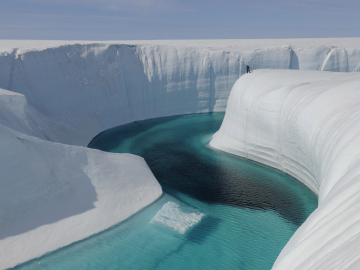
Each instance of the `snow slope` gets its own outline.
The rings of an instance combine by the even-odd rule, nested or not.
[[[113,41],[109,42],[73,41],[18,41],[0,40],[0,224],[0,264],[0,268],[12,266],[98,232],[119,222],[155,200],[161,193],[161,189],[144,162],[135,157],[109,154],[70,145],[86,146],[99,132],[118,125],[142,119],[179,114],[225,110],[231,88],[237,79],[245,72],[247,63],[253,69],[263,68],[344,71],[360,71],[360,39],[347,39],[244,40],[154,41]],[[134,163],[134,168],[128,168],[129,162]],[[60,215],[53,215],[54,208]]]
[[[360,124],[359,120],[360,108],[360,73],[345,73],[281,70],[258,70],[253,73],[245,75],[236,82],[231,92],[225,117],[220,129],[214,136],[210,144],[216,148],[263,163],[287,172],[306,184],[319,195],[319,206],[297,231],[279,255],[273,269],[360,269],[360,252],[359,248],[360,234]]]
[[[40,256],[48,252],[88,237],[120,222],[132,215],[157,199],[162,193],[161,187],[144,161],[141,157],[128,154],[113,154],[85,148],[49,142],[20,133],[0,125],[0,206],[0,269],[11,267],[17,264]]]

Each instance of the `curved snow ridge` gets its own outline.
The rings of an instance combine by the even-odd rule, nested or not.
[[[0,203],[0,269],[8,268],[88,237],[106,229],[126,219],[151,203],[161,196],[162,190],[143,158],[128,154],[114,154],[86,148],[49,142],[19,133],[0,125],[1,138],[0,143]]]
[[[275,263],[272,269],[360,269],[360,248],[358,244],[360,240],[360,123],[360,73],[343,73],[283,70],[258,70],[253,73],[242,76],[235,84],[231,92],[223,124],[210,143],[213,147],[272,166],[292,175],[303,182],[319,195],[319,206],[296,232],[284,248]]]
[[[102,131],[115,126],[138,120],[181,114],[217,111],[224,111],[231,88],[237,79],[246,72],[246,64],[253,70],[262,68],[341,71],[359,71],[360,63],[360,39],[347,39],[252,40],[164,41],[132,41],[95,43],[91,42],[47,41],[0,41],[0,88],[22,94],[26,97],[27,102],[43,121],[39,123],[27,134],[57,142],[85,146],[95,136]],[[22,132],[30,128],[17,126],[10,127]]]

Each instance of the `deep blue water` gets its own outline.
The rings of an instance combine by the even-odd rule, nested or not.
[[[117,127],[103,132],[93,139],[88,147],[114,152],[135,154],[144,157],[149,166],[162,186],[165,193],[159,200],[124,222],[104,232],[22,265],[17,269],[258,269],[270,269],[281,250],[295,231],[317,206],[317,196],[297,180],[282,172],[258,163],[211,149],[208,145],[212,135],[218,130],[224,117],[224,113],[212,113],[167,117],[141,121]],[[191,220],[190,215],[202,214],[202,220],[181,232],[175,228],[183,228],[179,215],[169,210],[165,211],[166,218],[175,218],[175,225],[168,226],[160,221],[155,224],[149,223],[168,201],[177,204],[182,213],[191,213],[184,219]]]

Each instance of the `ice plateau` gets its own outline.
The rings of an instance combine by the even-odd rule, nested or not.
[[[356,115],[358,107],[356,101],[356,73],[289,72],[284,69],[314,70],[350,72],[360,70],[360,38],[346,39],[242,40],[87,42],[81,41],[20,41],[0,40],[0,269],[10,267],[89,236],[122,221],[158,198],[162,189],[141,157],[108,153],[84,148],[95,135],[104,130],[125,123],[150,118],[189,113],[225,111],[231,88],[239,77],[246,72],[246,64],[252,69],[281,69],[281,71],[259,71],[243,76],[234,89],[240,85],[249,96],[244,96],[243,102],[262,91],[262,97],[250,104],[248,116],[236,124],[230,121],[245,116],[243,111],[237,116],[232,92],[223,126],[212,141],[214,146],[242,155],[236,147],[242,142],[240,137],[229,138],[226,125],[241,133],[242,127],[253,132],[249,138],[255,140],[254,144],[247,143],[248,157],[292,173],[319,194],[319,207],[293,237],[280,255],[274,267],[278,269],[309,268],[348,267],[357,260],[356,233],[356,202],[357,185],[355,180],[349,180],[356,172]],[[262,132],[270,133],[261,145],[256,141],[259,122]],[[215,141],[233,140],[234,146],[217,146]],[[279,108],[291,114],[275,121]],[[283,140],[279,151],[273,144]],[[272,84],[276,89],[267,96],[267,92]],[[290,97],[296,93],[299,97],[295,103]],[[257,116],[263,108],[268,114]],[[308,123],[300,117],[310,115]],[[296,90],[304,87],[304,96]],[[301,113],[304,108],[310,108],[308,112]],[[350,109],[344,108],[347,101]]]

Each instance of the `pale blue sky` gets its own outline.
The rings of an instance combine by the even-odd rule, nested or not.
[[[250,1],[236,0],[89,0],[0,0],[0,39],[55,39],[78,40],[120,40],[143,39],[226,39],[259,38],[360,37],[360,0],[254,0]]]

